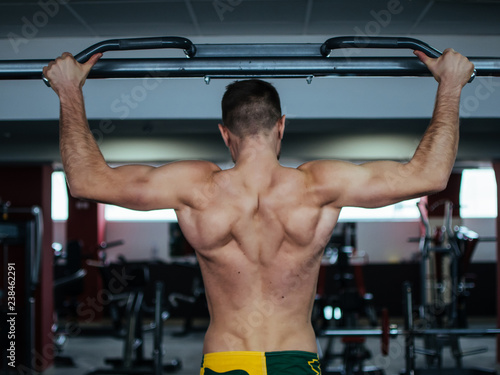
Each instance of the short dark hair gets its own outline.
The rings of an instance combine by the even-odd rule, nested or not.
[[[257,134],[263,132],[267,133],[273,128],[281,116],[281,108],[279,94],[272,84],[258,79],[249,79],[251,80],[236,81],[227,86],[222,101],[222,111],[223,125],[229,129],[233,134],[240,137],[244,137]]]

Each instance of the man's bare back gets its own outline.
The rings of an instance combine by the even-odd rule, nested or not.
[[[89,129],[85,111],[82,88],[89,71],[102,55],[96,54],[86,64],[78,64],[67,52],[43,70],[60,100],[60,151],[70,190],[73,196],[140,210],[175,208],[184,234],[196,251],[204,280],[211,319],[205,340],[204,353],[211,356],[209,366],[219,366],[219,359],[210,354],[224,352],[281,352],[295,350],[305,353],[317,351],[311,320],[311,315],[321,257],[342,208],[346,206],[379,207],[440,191],[445,188],[456,157],[459,134],[459,107],[461,90],[471,76],[474,67],[464,56],[447,49],[439,59],[432,59],[417,51],[416,55],[430,70],[438,83],[435,108],[431,122],[410,162],[375,161],[359,165],[329,160],[308,162],[296,169],[282,167],[278,162],[285,125],[277,92],[269,83],[257,80],[242,81],[229,86],[222,101],[223,125],[219,125],[221,135],[235,162],[234,168],[223,171],[213,163],[201,161],[175,162],[159,167],[133,165],[110,168],[105,161]],[[318,374],[317,357],[305,355],[295,367],[304,369],[303,374]],[[293,358],[285,356],[283,362],[291,362]],[[230,369],[243,369],[237,364]],[[244,361],[245,355],[237,361]]]
[[[326,244],[336,223],[340,209],[322,205],[307,174],[303,170],[283,167],[276,162],[274,166],[257,170],[251,165],[223,171],[214,171],[205,188],[206,202],[200,196],[200,208],[178,210],[179,223],[185,236],[197,251],[199,263],[203,274],[211,320],[205,339],[204,352],[301,350],[316,352],[316,343],[310,317],[315,295],[317,278],[321,259]],[[256,156],[253,161],[260,165],[266,162]]]

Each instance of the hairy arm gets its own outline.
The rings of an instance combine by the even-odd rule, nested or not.
[[[355,206],[373,208],[392,204],[400,201],[433,193],[445,188],[454,163],[458,147],[459,133],[459,106],[461,91],[472,73],[473,66],[466,58],[451,50],[446,50],[440,59],[432,59],[418,52],[416,54],[430,69],[438,83],[435,106],[431,122],[411,160],[407,164],[389,161],[378,161],[357,165],[335,161],[317,161],[305,164],[302,169],[310,175],[322,204],[333,204],[338,207]]]
[[[166,208],[180,209],[184,205],[194,205],[193,199],[197,195],[192,193],[201,185],[209,181],[214,172],[220,169],[212,163],[197,161],[191,161],[171,163],[158,168],[144,165],[130,165],[112,168],[106,162],[89,128],[85,110],[82,88],[88,73],[100,56],[96,55],[85,64],[78,64],[70,54],[64,54],[43,70],[60,100],[60,151],[63,164],[71,194],[75,197],[113,204],[139,210],[146,210]]]

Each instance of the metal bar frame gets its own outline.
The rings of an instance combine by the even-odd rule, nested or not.
[[[186,78],[190,77],[231,78],[257,77],[276,78],[338,77],[347,76],[382,77],[396,77],[407,76],[418,77],[431,75],[425,66],[416,58],[406,57],[368,57],[346,58],[285,57],[259,57],[250,59],[246,58],[228,57],[229,58],[169,59],[103,59],[98,62],[89,74],[89,78]],[[0,80],[25,80],[42,79],[42,68],[48,64],[51,60],[5,60],[0,62]],[[477,70],[477,76],[500,76],[500,59],[486,58],[470,58]]]
[[[130,78],[159,77],[182,78],[192,77],[213,78],[243,78],[247,77],[288,78],[355,76],[387,77],[394,76],[430,76],[429,69],[415,57],[361,57],[339,51],[333,54],[331,48],[411,48],[415,45],[427,46],[422,50],[437,51],[423,42],[411,39],[412,43],[408,43],[405,38],[369,38],[364,38],[362,43],[355,44],[347,37],[332,38],[321,44],[308,43],[258,44],[208,44],[194,45],[188,39],[175,37],[113,40],[103,41],[86,49],[74,57],[80,62],[85,62],[93,53],[120,50],[163,48],[181,49],[188,58],[143,58],[101,59],[90,72],[89,78]],[[50,60],[0,60],[0,80],[19,79],[41,79],[43,67],[49,64]],[[476,76],[500,76],[500,58],[470,57],[477,70]],[[325,48],[328,53],[329,57],[324,56]]]

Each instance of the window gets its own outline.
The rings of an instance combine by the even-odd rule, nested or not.
[[[170,209],[161,210],[145,211],[139,211],[127,209],[120,207],[112,205],[105,205],[105,219],[108,221],[160,221],[177,222],[177,217],[174,209]]]
[[[68,219],[68,196],[66,182],[64,172],[57,171],[52,173],[51,178],[51,214],[52,220],[57,221],[64,221]]]
[[[460,193],[460,216],[463,218],[497,218],[497,188],[494,169],[490,168],[485,169],[465,169],[462,174]]]
[[[388,221],[393,220],[398,220],[398,221],[407,219],[410,220],[419,219],[420,215],[416,205],[420,198],[400,202],[396,204],[379,208],[371,209],[352,207],[346,207],[342,209],[339,220],[341,221],[366,220],[384,220]]]

